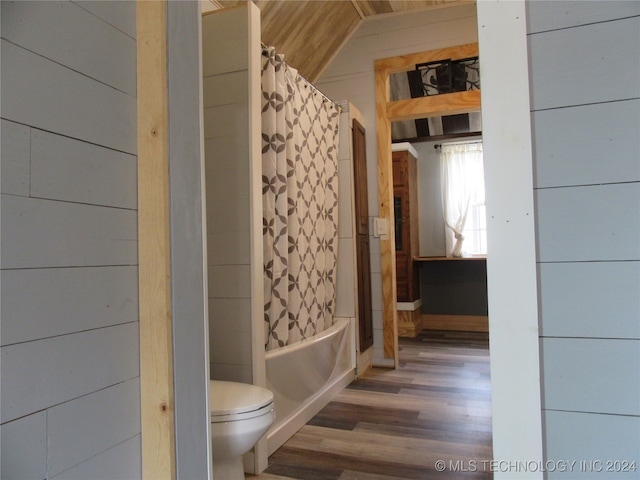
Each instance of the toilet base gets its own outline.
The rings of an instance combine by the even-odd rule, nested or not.
[[[218,460],[214,459],[212,467],[212,478],[216,480],[245,480],[242,456],[237,457],[226,457],[228,458]]]

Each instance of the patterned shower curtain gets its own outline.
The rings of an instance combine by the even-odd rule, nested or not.
[[[272,47],[262,51],[262,152],[265,322],[267,351],[308,338],[332,325],[335,307],[335,289],[337,256],[338,168],[337,152],[339,109],[321,94],[292,68],[286,64],[282,55],[277,55]]]

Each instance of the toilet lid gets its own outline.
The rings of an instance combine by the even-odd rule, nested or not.
[[[273,396],[272,392],[264,388],[258,386],[237,382],[215,381],[211,380],[209,392],[210,394],[210,407],[211,415],[228,415],[244,413],[260,409],[273,402]]]

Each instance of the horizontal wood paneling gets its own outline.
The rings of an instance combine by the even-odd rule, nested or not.
[[[138,435],[109,449],[62,473],[52,478],[52,480],[82,480],[91,478],[98,480],[124,479],[131,480],[136,480],[141,478],[140,445],[140,436]]]
[[[536,156],[534,166],[534,186],[539,188],[572,185],[581,185],[636,181],[640,181],[640,105],[640,99],[541,111],[532,113],[533,130],[536,140]],[[558,125],[563,125],[562,129],[558,130]]]
[[[1,422],[5,422],[70,400],[135,377],[139,376],[138,339],[138,323],[131,323],[117,326],[3,347],[2,352],[2,376],[1,381],[3,401]]]
[[[352,318],[356,316],[356,287],[355,250],[353,237],[347,237],[338,239],[338,247],[339,257],[336,276],[336,286],[335,317],[350,317]]]
[[[132,154],[136,154],[136,99],[61,65],[2,40],[2,112],[3,118],[30,125],[34,127],[104,146]]]
[[[248,125],[248,117],[246,104],[237,103],[204,108],[204,138],[207,139],[233,135],[236,128]]]
[[[204,99],[205,103],[204,119],[208,284],[209,312],[209,343],[210,375],[213,379],[254,383],[253,340],[253,319],[255,315],[252,292],[257,266],[252,264],[255,241],[252,235],[253,203],[252,180],[251,138],[257,139],[250,130],[257,106],[251,106],[250,98],[260,95],[259,86],[254,81],[260,70],[255,64],[260,53],[257,44],[255,52],[249,52],[249,45],[255,42],[253,24],[258,13],[254,6],[246,5],[226,11],[203,16]]]
[[[358,29],[354,35],[327,68],[322,77],[322,82],[329,78],[373,70],[372,60],[426,50],[442,48],[469,43],[477,41],[477,28],[474,5],[467,5],[458,7],[426,12],[416,12],[410,15],[402,15],[367,19]],[[361,109],[366,108],[365,103],[352,101]]]
[[[563,1],[549,2],[527,2],[531,76],[537,208],[539,294],[545,457],[550,460],[597,461],[601,470],[587,471],[578,464],[572,472],[549,471],[548,478],[636,478],[637,472],[602,471],[607,461],[640,461],[640,378],[637,373],[640,362],[640,301],[637,294],[640,284],[640,172],[638,131],[640,127],[640,85],[637,80],[640,68],[637,46],[640,42],[640,5],[636,2],[604,1],[580,2]]]
[[[239,71],[247,70],[247,58],[249,46],[249,39],[247,25],[248,18],[246,8],[237,8],[223,12],[213,12],[202,17],[203,69],[203,77]],[[225,21],[220,21],[215,17],[219,15],[225,15]],[[205,98],[209,95],[206,91]]]
[[[3,286],[1,337],[3,345],[29,341],[86,330],[126,323],[137,320],[138,312],[137,285],[137,268],[133,266],[103,267],[5,270],[1,272]]]
[[[637,80],[637,73],[640,69],[640,58],[637,54],[637,47],[640,43],[640,16],[616,21],[588,25],[576,28],[530,35],[529,42],[532,100],[532,109],[536,110],[627,99],[640,97],[640,84]]]
[[[0,164],[0,192],[6,194],[28,196],[30,185],[30,128],[22,125],[4,120],[1,120],[0,129],[2,149],[2,161]]]
[[[108,0],[74,0],[74,3],[78,5],[100,18],[104,21],[133,38],[137,37],[136,36],[135,5],[135,1],[129,0],[115,2]]]
[[[252,360],[252,345],[246,341],[247,336],[251,336],[251,332],[246,332],[244,327],[240,325],[237,330],[231,326],[226,327],[219,324],[223,322],[216,322],[210,332],[210,353],[211,362],[218,364],[245,365],[250,365]]]
[[[38,130],[32,129],[31,154],[31,196],[59,200],[132,209],[137,209],[136,181],[137,161],[136,156]]]
[[[537,215],[538,256],[539,262],[564,261],[619,260],[640,260],[640,215],[628,214],[640,204],[640,183],[620,184],[537,190],[535,194]]]
[[[565,459],[577,462],[575,469],[570,475],[563,471],[548,472],[547,479],[554,480],[560,478],[578,478],[582,480],[632,480],[637,478],[639,470],[624,472],[619,471],[612,462],[612,471],[606,472],[607,461],[619,461],[636,462],[636,468],[640,462],[640,418],[636,417],[555,411],[545,411],[543,416],[544,428],[547,434],[547,443],[546,447],[548,459],[556,461]],[[593,472],[581,467],[580,461],[585,461],[585,466],[592,464],[596,467]]]
[[[243,70],[208,76],[203,79],[203,105],[205,108],[214,106],[225,105],[240,103],[245,103],[249,89],[246,69]]]
[[[6,269],[11,268],[28,268],[112,265],[134,265],[137,261],[137,216],[135,211],[43,200],[6,196],[2,200],[2,267]]]
[[[48,440],[47,445],[48,475],[53,476],[66,470],[77,464],[129,439],[137,436],[140,430],[140,401],[139,380],[133,379],[51,408],[47,414]],[[100,436],[92,435],[93,431],[100,429]]]
[[[231,298],[251,298],[250,278],[251,270],[249,265],[229,265],[213,266],[209,265],[209,284],[210,292],[215,294],[216,297]]]
[[[127,380],[138,389],[139,355],[138,340],[136,170],[136,84],[135,2],[5,2],[1,5],[2,63],[2,213],[1,217],[2,267],[2,375],[2,433],[2,478],[48,478],[91,457],[92,461],[126,437],[113,438],[112,432],[123,425],[138,442],[110,459],[111,466],[96,462],[78,478],[140,478],[139,422],[119,414],[126,410],[139,417],[140,408],[137,399],[118,394],[108,397],[103,389]],[[85,414],[83,407],[93,397],[101,399]],[[137,469],[120,469],[133,456]],[[13,441],[23,442],[16,453]]]
[[[4,479],[45,479],[47,475],[47,441],[46,437],[47,419],[46,412],[38,412],[0,426],[0,440],[2,461],[0,467],[0,477]],[[28,451],[28,460],[24,455]]]
[[[19,46],[71,69],[132,96],[136,95],[136,44],[133,38],[115,28],[81,7],[70,2],[9,2],[3,6],[2,25],[2,37]],[[75,28],[67,28],[70,23]]]
[[[553,337],[583,337],[640,339],[640,294],[640,261],[632,262],[602,262],[550,263],[540,264],[538,268],[540,288],[541,335]]]
[[[607,21],[636,15],[640,15],[640,4],[634,1],[618,0],[593,0],[586,2],[571,0],[555,0],[550,2],[540,1],[530,1],[526,2],[528,33],[533,33],[564,28],[574,27],[591,23]]]
[[[628,415],[640,415],[640,377],[637,372],[640,361],[640,341],[631,340],[562,338],[541,338],[543,382],[543,408],[549,410],[563,410]]]

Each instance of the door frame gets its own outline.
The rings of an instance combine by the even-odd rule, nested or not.
[[[476,112],[480,111],[480,91],[476,90],[402,100],[390,101],[389,79],[392,74],[414,70],[416,64],[448,59],[455,60],[478,56],[478,43],[473,43],[453,47],[376,60],[374,64],[375,77],[379,195],[380,217],[387,220],[389,234],[381,237],[381,256],[384,356],[394,360],[394,366],[398,366],[398,329],[395,242],[394,226],[391,122],[448,115]]]

